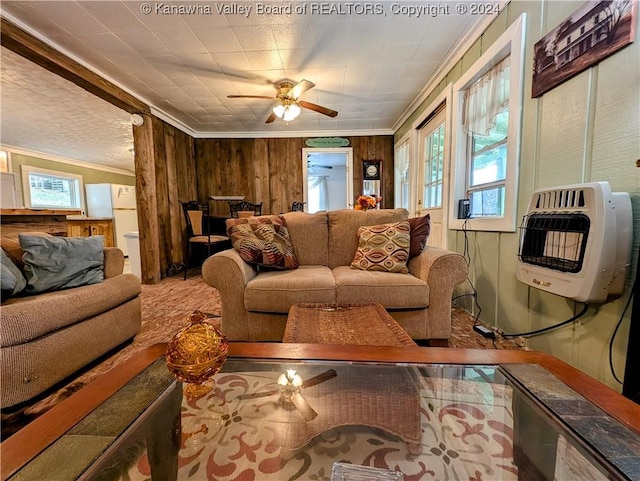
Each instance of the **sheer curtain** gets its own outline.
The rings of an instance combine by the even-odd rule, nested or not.
[[[510,56],[508,56],[467,89],[464,95],[464,108],[463,125],[467,134],[487,135],[491,128],[495,127],[497,114],[506,109],[509,103]]]
[[[309,191],[308,200],[308,209],[310,213],[312,213],[324,210],[328,210],[328,198],[327,175],[320,175],[318,176],[310,176],[308,179],[308,187]]]

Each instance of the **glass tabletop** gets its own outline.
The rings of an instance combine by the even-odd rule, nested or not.
[[[13,476],[15,480],[49,479],[146,480],[330,480],[333,464],[339,462],[403,472],[406,480],[577,480],[634,479],[640,457],[638,435],[613,419],[537,365],[521,364],[479,366],[333,361],[288,361],[229,359],[215,378],[216,388],[207,395],[192,399],[182,396],[182,386],[169,375],[162,356]]]

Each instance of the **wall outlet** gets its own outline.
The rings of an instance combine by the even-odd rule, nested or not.
[[[458,202],[458,219],[465,219],[470,217],[470,200],[468,199],[460,199]]]

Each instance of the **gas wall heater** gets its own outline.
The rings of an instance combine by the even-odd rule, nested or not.
[[[533,194],[526,214],[521,225],[517,277],[521,282],[553,294],[586,303],[602,303],[609,297],[622,295],[629,265],[632,230],[632,214],[629,193],[612,192],[608,182],[589,183],[563,186],[536,190]]]

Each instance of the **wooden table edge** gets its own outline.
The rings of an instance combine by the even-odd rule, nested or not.
[[[593,378],[551,355],[534,351],[523,351],[414,347],[396,347],[282,343],[257,343],[231,342],[229,349],[229,357],[262,359],[301,360],[322,360],[376,362],[488,365],[529,363],[541,365],[567,385],[633,431],[640,434],[640,406]],[[109,397],[165,352],[166,342],[143,349],[129,359],[103,374],[72,395],[55,406],[0,444],[0,479],[5,480],[36,456]]]

